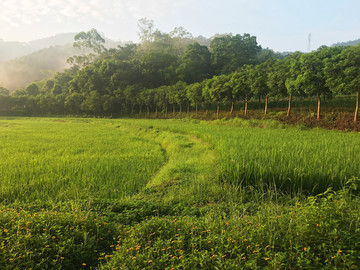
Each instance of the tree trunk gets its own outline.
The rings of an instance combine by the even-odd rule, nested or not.
[[[190,105],[188,103],[187,105],[187,115],[189,115],[190,109]]]
[[[358,122],[357,121],[358,112],[359,108],[359,92],[357,92],[356,97],[356,106],[354,118],[354,123]]]
[[[139,106],[139,117],[141,117],[142,111],[142,106]]]
[[[291,105],[292,96],[292,92],[289,97],[288,109],[287,113],[287,117],[291,116],[290,115]]]
[[[165,110],[165,114],[167,117],[168,111],[168,106],[166,106]]]
[[[246,117],[247,115],[248,101],[247,95],[245,97],[245,110],[244,113]]]
[[[258,99],[259,105],[261,102],[261,95],[259,95]]]
[[[217,120],[219,117],[219,103],[217,103]]]
[[[134,112],[134,105],[132,105],[131,110],[131,116]]]
[[[232,116],[234,108],[234,102],[231,103],[230,115]]]
[[[268,96],[266,96],[265,101],[265,110],[264,114],[266,117],[268,106]]]
[[[180,116],[182,113],[182,106],[183,105],[179,104],[179,108],[180,106],[179,111]]]
[[[155,106],[156,107],[155,111],[156,113],[156,117],[158,117],[158,108],[159,107]]]
[[[196,111],[196,116],[198,116],[198,105],[196,103],[195,107]]]
[[[320,96],[318,93],[317,98],[318,102],[317,115],[317,119],[319,122],[320,118],[320,105],[321,103]]]
[[[147,116],[149,116],[150,112],[148,104],[146,107],[147,109]]]
[[[173,104],[173,117],[175,114],[175,104]]]

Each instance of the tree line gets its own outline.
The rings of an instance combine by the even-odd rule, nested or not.
[[[247,102],[253,98],[265,100],[264,115],[268,110],[268,99],[273,98],[288,98],[287,116],[291,114],[291,101],[294,96],[315,97],[318,103],[317,119],[320,118],[321,100],[330,96],[342,94],[356,95],[356,103],[354,121],[357,122],[360,78],[360,46],[350,47],[322,47],[310,53],[295,52],[285,57],[270,50],[261,48],[257,43],[256,37],[249,34],[239,35],[226,34],[213,37],[209,46],[202,45],[193,38],[191,34],[181,27],[175,28],[171,33],[164,33],[154,28],[153,22],[143,18],[139,23],[140,44],[131,44],[113,49],[104,49],[103,39],[94,28],[88,32],[82,32],[75,36],[75,47],[92,49],[92,54],[74,56],[68,60],[72,67],[55,75],[52,79],[32,83],[24,89],[20,89],[11,94],[6,89],[0,88],[0,113],[5,114],[36,115],[61,115],[66,114],[104,116],[128,115],[136,112],[173,113],[194,108],[197,115],[198,109],[216,105],[218,116],[220,104],[229,105],[229,114],[233,113],[235,102],[244,101],[244,115],[247,115]]]

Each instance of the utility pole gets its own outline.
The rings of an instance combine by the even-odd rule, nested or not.
[[[311,52],[311,33],[309,33],[308,38],[308,52]]]

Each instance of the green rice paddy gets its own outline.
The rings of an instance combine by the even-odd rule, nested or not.
[[[288,127],[274,121],[219,120],[210,122],[195,120],[78,119],[64,118],[0,118],[0,265],[4,269],[246,269],[319,268],[357,268],[360,264],[360,248],[357,243],[360,236],[360,210],[357,189],[360,172],[360,134],[299,127]]]

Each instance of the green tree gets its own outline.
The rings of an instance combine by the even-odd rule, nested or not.
[[[297,95],[304,96],[305,94],[302,88],[297,87],[297,77],[301,74],[299,57],[303,54],[299,52],[295,52],[283,60],[286,67],[287,65],[288,69],[288,74],[286,79],[285,80],[285,84],[289,98],[288,103],[287,117],[290,117],[291,105],[293,95]]]
[[[128,85],[124,90],[124,97],[126,101],[126,102],[131,108],[131,114],[133,114],[135,105],[137,105],[138,102],[137,98],[141,90],[141,89],[140,85]]]
[[[82,49],[84,55],[77,55],[67,58],[67,62],[74,67],[81,68],[85,66],[89,65],[93,63],[98,59],[100,55],[105,54],[106,50],[104,46],[105,41],[97,31],[96,29],[92,29],[87,32],[81,32],[75,35],[74,40],[73,47],[77,48]],[[90,50],[95,53],[90,53],[86,55],[85,53]]]
[[[9,95],[10,93],[11,92],[7,89],[3,87],[0,87],[0,95]]]
[[[195,44],[190,44],[186,47],[184,55],[181,57],[179,66],[177,69],[178,78],[184,81],[189,84],[191,83],[198,82],[210,77],[211,73],[211,59],[209,50],[206,46],[202,46],[197,43],[193,43]]]
[[[250,70],[251,85],[251,89],[254,96],[258,96],[260,101],[261,97],[265,97],[265,103],[264,112],[265,116],[267,114],[268,106],[268,101],[270,93],[270,90],[267,83],[268,79],[268,71],[270,67],[270,63],[269,62],[265,62],[263,63],[258,65],[254,67]]]
[[[149,88],[156,88],[162,85],[169,85],[176,81],[176,75],[177,59],[175,56],[161,52],[150,51],[141,55],[139,61],[139,68],[144,87]]]
[[[153,41],[153,35],[155,30],[154,27],[154,21],[145,17],[138,20],[138,27],[139,31],[138,33],[139,37],[142,42],[151,41]]]
[[[229,82],[236,96],[244,99],[244,115],[247,116],[248,105],[248,101],[250,98],[252,94],[251,87],[251,77],[250,77],[253,67],[249,65],[244,65],[242,68],[232,74]]]
[[[182,105],[185,103],[187,103],[186,90],[186,83],[182,81],[178,81],[174,86],[173,84],[173,90],[175,94],[175,100],[176,102],[179,106],[179,112],[181,115],[182,111]]]
[[[82,94],[75,92],[73,92],[66,96],[64,105],[67,112],[71,114],[77,114],[81,113],[81,105],[83,102],[84,98]]]
[[[154,103],[154,98],[156,90],[154,89],[144,89],[140,94],[142,101],[143,99],[144,104],[146,107],[147,111],[147,115],[151,114],[150,113],[150,109],[151,107]]]
[[[290,67],[290,61],[286,60],[278,60],[272,65],[271,69],[269,69],[268,73],[267,84],[269,88],[271,97],[272,96],[279,97],[288,97],[289,99],[287,114],[288,117],[290,114],[292,95],[292,90],[290,93],[286,85],[286,81],[289,77]]]
[[[207,80],[204,88],[206,97],[217,104],[217,109],[216,114],[219,119],[220,103],[224,102],[228,101],[229,93],[231,89],[228,84],[227,84],[229,80],[229,76],[223,75],[218,75],[220,76],[215,76],[211,79]]]
[[[105,41],[97,31],[97,30],[94,28],[87,32],[81,32],[75,35],[74,39],[75,41],[73,45],[74,47],[82,49],[85,48],[89,48],[91,49],[98,54],[101,54],[105,49],[104,45]]]
[[[327,59],[324,70],[326,78],[326,85],[336,94],[355,94],[356,98],[356,102],[354,118],[353,122],[354,121],[356,124],[358,115],[359,107],[359,99],[360,77],[360,45],[344,49],[340,53],[333,55],[333,57]]]
[[[38,85],[36,84],[38,83],[32,83],[26,88],[26,92],[28,95],[35,96],[41,93],[40,92]]]
[[[177,93],[176,92],[176,88],[172,85],[173,86],[168,86],[164,89],[166,89],[166,96],[168,101],[170,105],[172,105],[173,110],[172,111],[173,115],[175,115],[176,106],[177,102],[177,96],[176,98]]]
[[[156,90],[154,96],[154,101],[156,108],[156,117],[158,114],[158,107],[162,109],[163,113],[164,111],[166,115],[167,113],[167,108],[169,103],[167,95],[167,86],[161,86],[163,87],[156,88]]]
[[[321,119],[320,118],[321,100],[321,95],[325,95],[330,93],[330,89],[326,86],[326,82],[323,70],[324,70],[324,60],[319,56],[322,49],[321,47],[318,51],[302,55],[299,60],[299,67],[301,72],[297,77],[295,82],[298,89],[302,88],[307,95],[312,96],[317,96],[317,120]]]
[[[93,115],[102,115],[103,113],[103,109],[102,96],[96,91],[91,91],[91,92],[86,94],[85,98],[82,103],[81,106],[82,111],[89,113]]]
[[[193,107],[195,107],[196,117],[198,114],[198,106],[204,102],[204,98],[202,94],[203,84],[202,82],[196,82],[198,83],[194,83],[187,86],[186,90],[186,94],[187,98],[190,102]]]
[[[235,71],[239,68],[246,64],[254,64],[256,61],[256,57],[261,48],[257,43],[256,37],[249,34],[242,35],[238,34],[234,36],[230,35],[226,35],[213,38],[210,45],[211,52],[212,62],[214,66],[216,74],[228,74]]]

